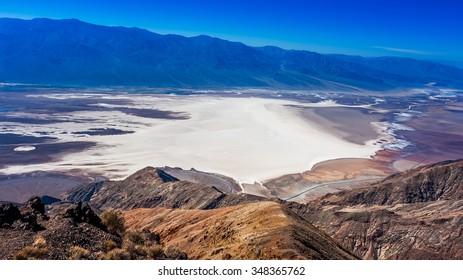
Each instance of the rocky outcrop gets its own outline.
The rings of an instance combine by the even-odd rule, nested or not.
[[[84,205],[80,202],[75,205],[68,208],[60,215],[65,218],[70,218],[73,222],[78,223],[82,223],[84,222],[94,226],[101,229],[105,229],[107,228],[103,225],[101,220],[99,216],[86,204]]]
[[[43,253],[41,257],[48,259],[68,259],[70,252],[70,247],[75,246],[79,246],[85,249],[94,252],[103,250],[105,240],[117,240],[118,237],[111,235],[105,231],[100,219],[88,206],[76,205],[70,207],[62,214],[49,218],[44,205],[39,197],[36,196],[31,198],[20,208],[10,204],[0,205],[0,212],[5,216],[0,215],[0,219],[7,218],[8,224],[0,229],[0,259],[6,259],[13,258],[21,249],[26,248],[22,253],[23,257],[29,257],[34,258],[35,243],[37,238],[48,244],[42,245]]]
[[[147,231],[135,232],[124,232],[120,236],[107,230],[99,216],[87,205],[77,204],[69,207],[61,213],[48,218],[48,212],[44,211],[40,199],[34,196],[20,211],[18,207],[10,204],[6,205],[0,205],[0,210],[2,221],[7,221],[6,226],[0,228],[0,259],[49,259],[53,260],[76,259],[187,259],[187,255],[176,247],[164,245],[159,235]],[[35,217],[41,227],[38,232],[18,225],[26,223],[30,217]],[[40,219],[41,215],[48,219]]]
[[[15,221],[21,218],[21,214],[18,208],[19,207],[17,207],[10,203],[6,204],[0,205],[0,227],[8,227],[12,225]]]
[[[27,202],[24,208],[26,211],[30,211],[31,213],[43,215],[45,214],[45,206],[40,197],[36,196],[32,196]]]
[[[192,209],[210,209],[236,205],[252,201],[256,201],[263,200],[263,198],[246,194],[227,193],[223,192],[217,188],[187,181],[181,181],[174,177],[159,169],[151,167],[147,167],[137,172],[121,181],[106,181],[91,184],[85,187],[80,187],[75,189],[68,194],[67,199],[69,202],[76,203],[82,201],[88,203],[93,207],[100,209],[115,208],[127,210],[138,208],[149,208],[158,207]]]
[[[42,229],[40,222],[49,219],[45,214],[45,207],[40,198],[36,196],[28,200],[24,207],[19,208],[11,203],[0,205],[0,227],[7,228],[11,227],[11,228],[37,231]]]
[[[363,259],[463,259],[463,161],[459,160],[426,166],[390,176],[381,182],[365,188],[328,195],[305,206],[293,203],[286,203],[288,207],[311,222],[320,229],[327,233],[347,249]]]

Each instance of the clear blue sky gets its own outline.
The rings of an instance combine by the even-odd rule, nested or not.
[[[171,33],[189,36],[204,34],[235,41],[240,41],[252,46],[273,45],[289,49],[303,49],[326,53],[357,54],[367,56],[407,56],[417,58],[442,61],[455,61],[458,65],[463,66],[463,1],[457,0],[420,1],[414,0],[362,1],[350,0],[284,0],[256,0],[203,1],[199,0],[182,1],[178,0],[151,1],[135,0],[128,1],[86,0],[73,1],[55,0],[15,0],[5,1],[1,0],[0,17],[32,18],[37,17],[45,17],[57,19],[76,18],[90,23],[144,28],[162,34]]]

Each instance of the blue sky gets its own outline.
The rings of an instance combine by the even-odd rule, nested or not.
[[[274,45],[288,49],[303,49],[326,53],[339,53],[369,56],[405,56],[423,59],[451,62],[463,67],[463,1],[455,0],[426,1],[404,0],[375,1],[309,0],[264,1],[260,0],[209,1],[193,0],[150,1],[134,0],[129,1],[85,0],[76,1],[46,0],[35,1],[27,0],[3,1],[0,7],[0,17],[11,17],[24,18],[45,17],[57,19],[68,18],[76,18],[90,23],[145,28],[161,34],[171,33],[192,36],[203,34],[235,41],[240,41],[253,46]]]

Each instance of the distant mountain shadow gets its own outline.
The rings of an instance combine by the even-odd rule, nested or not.
[[[186,37],[175,35],[161,35],[137,28],[113,27],[100,26],[86,23],[74,19],[62,20],[40,19],[27,20],[0,18],[0,80],[8,82],[74,86],[144,86],[167,87],[254,87],[341,88],[356,87],[368,89],[386,89],[421,86],[431,82],[444,86],[463,86],[463,69],[436,63],[405,58],[391,57],[368,58],[339,55],[324,55],[307,51],[285,50],[275,47],[250,47],[238,42],[232,42],[206,36]]]

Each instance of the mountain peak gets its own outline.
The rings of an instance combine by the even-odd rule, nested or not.
[[[162,170],[157,168],[151,167],[145,167],[126,178],[126,181],[136,182],[140,183],[155,182],[163,183],[180,181],[178,179],[168,174]]]

